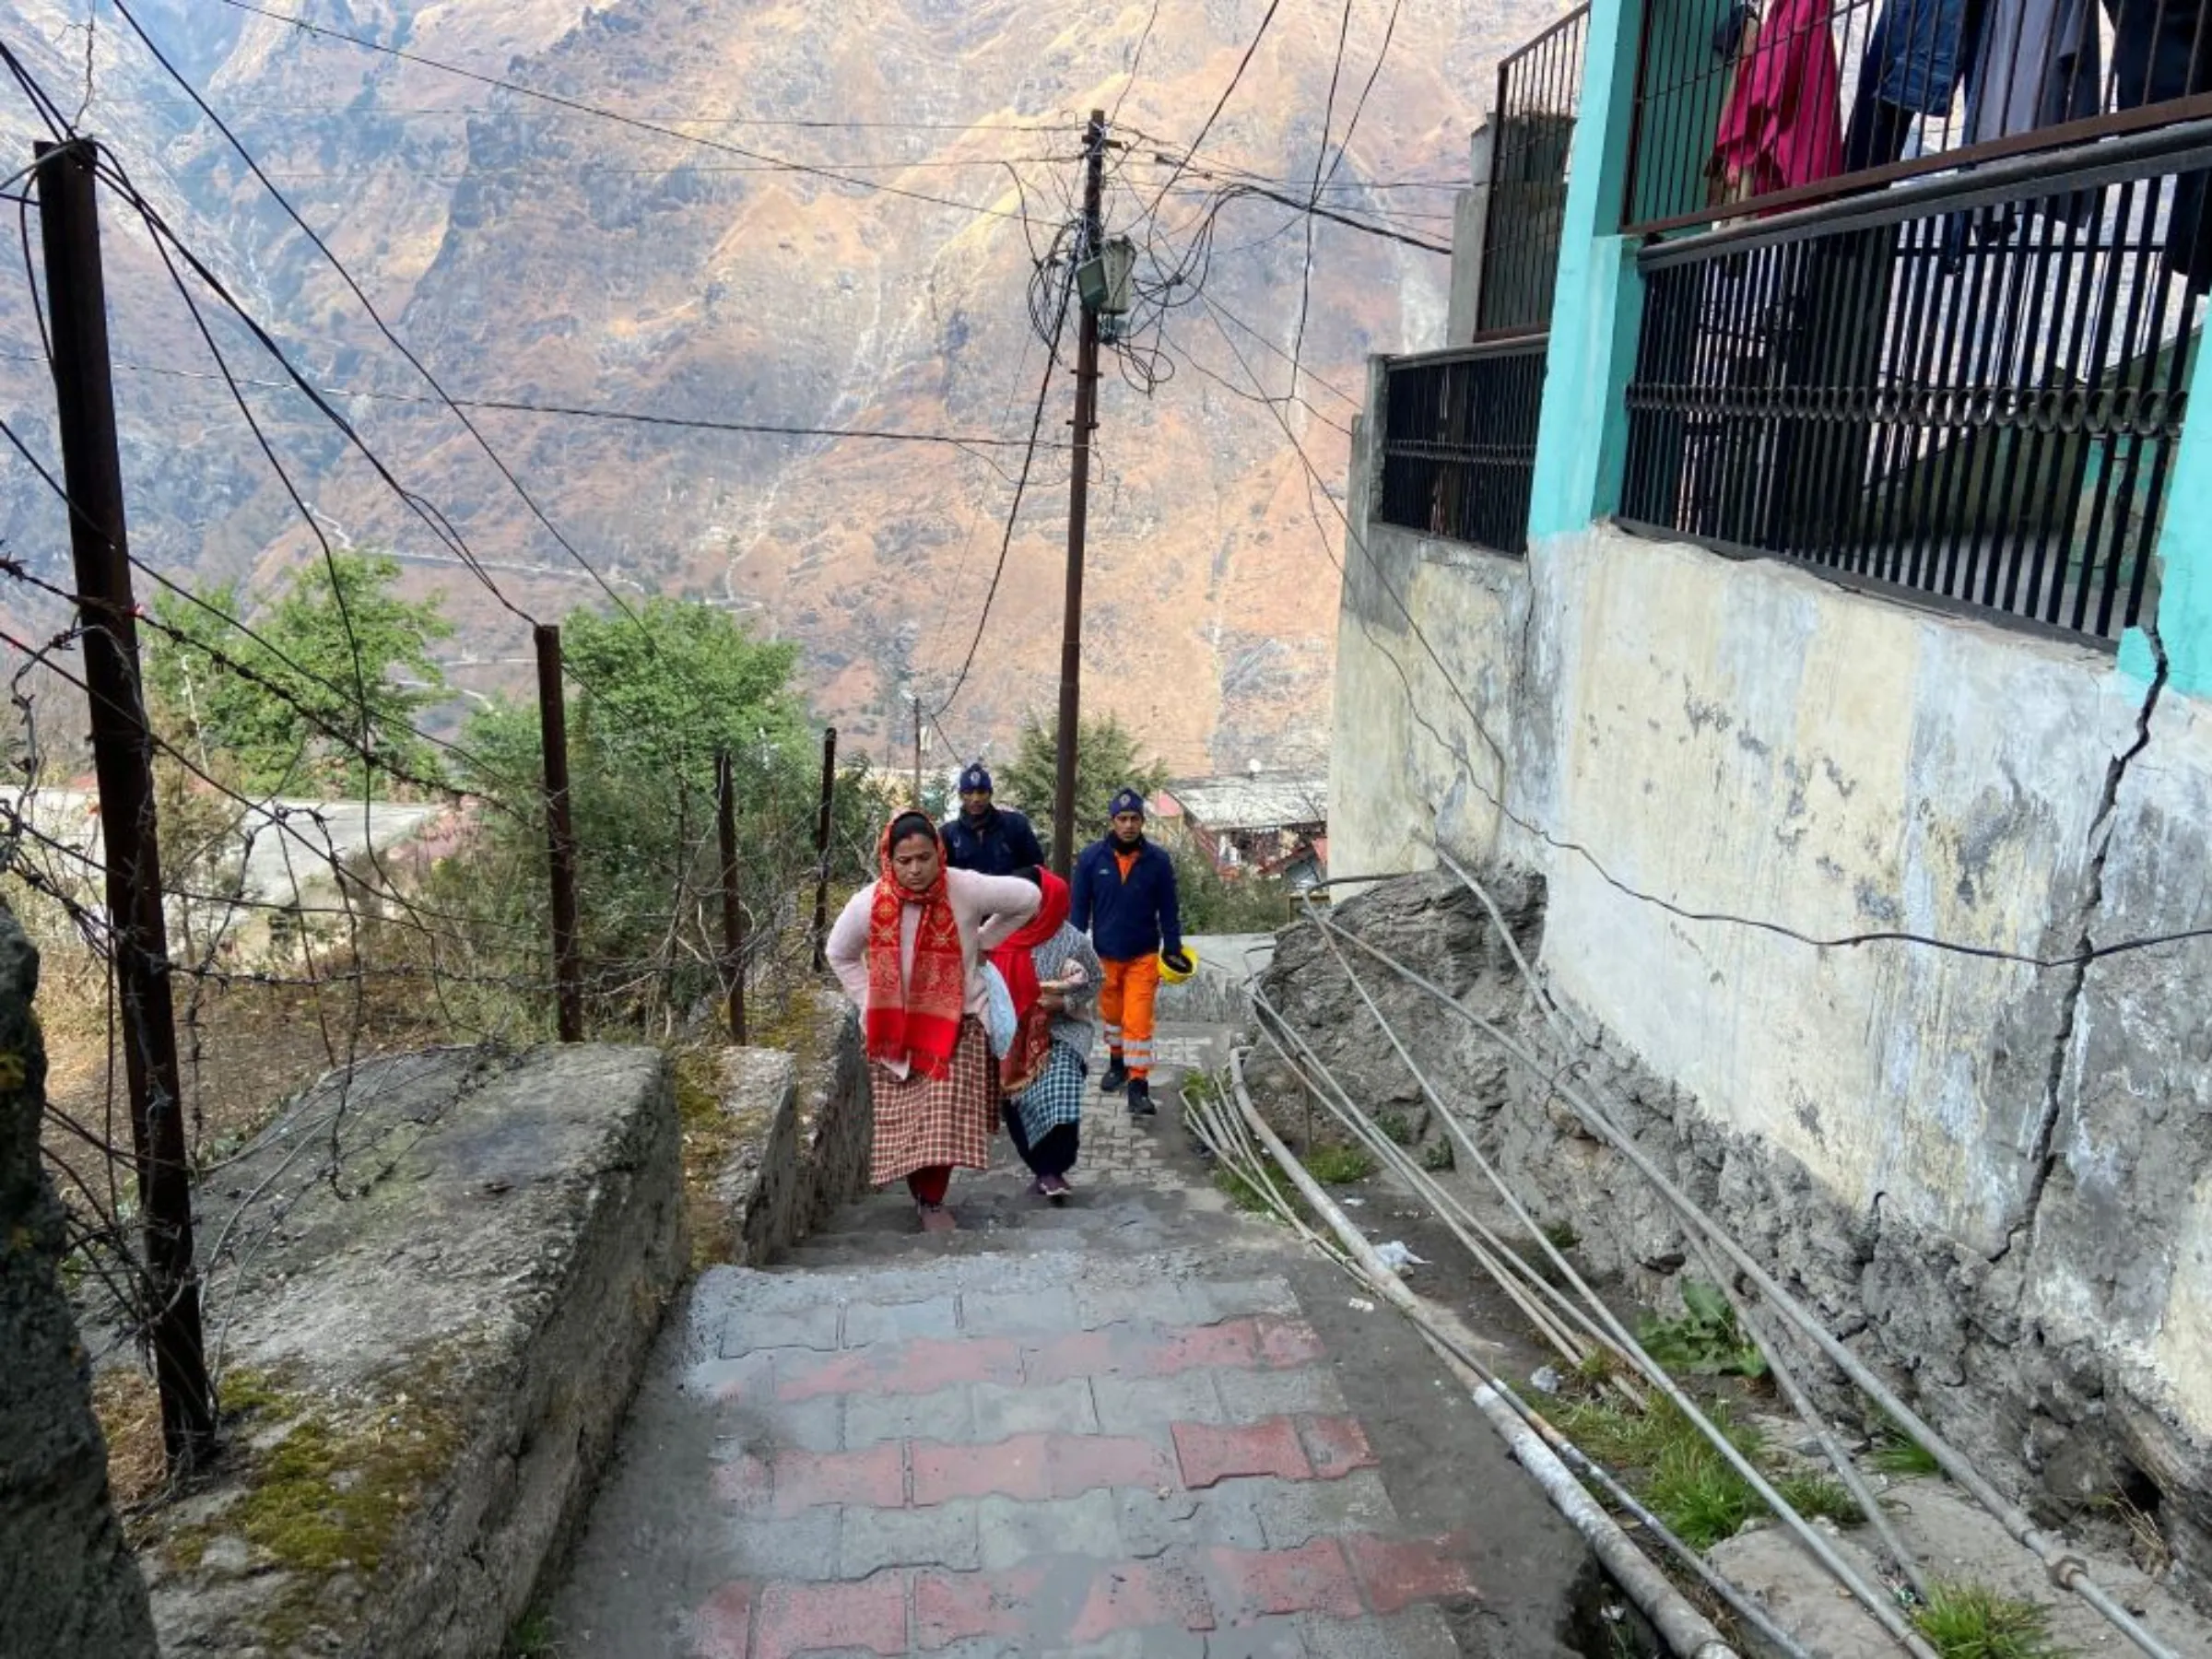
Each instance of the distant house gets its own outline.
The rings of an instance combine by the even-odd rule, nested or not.
[[[1284,877],[1301,888],[1326,877],[1327,774],[1322,771],[1270,771],[1255,768],[1246,774],[1173,781],[1159,794],[1159,816],[1177,822],[1226,877],[1250,873]]]

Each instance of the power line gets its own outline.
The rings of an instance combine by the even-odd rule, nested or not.
[[[414,182],[453,183],[483,177],[552,177],[579,178],[606,174],[660,178],[677,171],[712,175],[783,173],[793,170],[782,163],[682,163],[654,166],[604,163],[589,160],[574,163],[470,163],[465,171],[454,173],[419,171],[371,161],[351,171],[269,169],[266,177],[299,182],[352,182],[404,170]],[[898,171],[989,168],[1019,164],[1061,163],[1080,158],[1049,154],[1025,154],[1014,157],[840,159],[829,164],[841,170]]]
[[[631,113],[633,119],[697,124],[751,125],[782,128],[844,131],[991,132],[1021,135],[1051,134],[1064,130],[1060,125],[982,121],[968,123],[889,120],[856,121],[652,112]],[[323,102],[295,103],[233,102],[232,111],[253,113],[324,113],[351,117],[491,117],[508,112],[498,106],[401,106]],[[279,19],[294,26],[312,28],[300,18],[287,18]]]
[[[938,717],[950,708],[962,690],[977,655],[1002,579],[1035,453],[1034,443],[1041,430],[1053,374],[1059,364],[1057,354],[1059,337],[1064,329],[1074,282],[1072,261],[1061,289],[1059,304],[1033,413],[1031,433],[1032,448],[1026,453],[1006,519],[998,557],[969,649],[952,688],[931,713]]]
[[[246,0],[220,0],[234,9],[292,26],[304,32],[457,76],[483,86],[641,131],[771,164],[780,169],[872,191],[983,216],[1017,219],[1023,216],[1002,209],[930,194],[847,175],[831,169],[794,160],[718,139],[686,133],[657,122],[624,115],[576,100],[491,76],[264,8]]]
[[[943,433],[890,429],[831,428],[732,421],[580,406],[565,406],[506,399],[457,396],[449,398],[326,384],[318,389],[325,395],[441,407],[450,403],[465,408],[747,435],[847,439],[936,444],[965,449],[1026,448],[1026,440],[988,435]],[[226,377],[204,371],[118,359],[112,366],[125,371],[206,382],[220,382]],[[295,390],[293,382],[237,376],[235,384],[268,389]],[[0,353],[0,361],[38,364],[45,359],[24,354]],[[1065,443],[1047,441],[1041,448],[1068,448]]]
[[[1161,198],[1181,175],[1182,171],[1194,159],[1239,84],[1279,8],[1280,0],[1271,1],[1230,81],[1194,138],[1191,141],[1175,171],[1156,194],[1147,212],[1147,217],[1156,214]]]
[[[465,411],[453,404],[437,378],[386,323],[358,280],[283,194],[267,180],[256,159],[186,76],[171,64],[123,0],[112,0],[116,9],[163,68],[244,160],[274,199],[347,285],[380,333],[403,356],[451,410],[538,523],[588,575],[617,607],[645,632],[634,610],[559,529]]]

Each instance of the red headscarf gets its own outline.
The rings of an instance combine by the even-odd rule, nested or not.
[[[958,1041],[967,1002],[967,971],[959,934],[948,894],[942,839],[933,825],[926,830],[936,841],[940,863],[935,882],[918,894],[899,882],[891,859],[891,832],[908,820],[895,819],[879,841],[879,877],[872,902],[866,956],[868,992],[865,1023],[866,1053],[873,1059],[891,1064],[904,1060],[912,1069],[932,1078],[945,1076]],[[908,904],[922,906],[911,973],[901,973],[901,919]],[[923,833],[909,822],[903,840]]]
[[[1050,1014],[1039,1005],[1041,990],[1032,951],[1053,937],[1071,912],[1071,893],[1066,882],[1050,872],[1041,872],[1041,903],[1033,918],[991,952],[991,959],[1006,983],[1018,1019],[1018,1038],[1000,1064],[1002,1088],[1008,1093],[1022,1093],[1041,1072],[1051,1050]]]

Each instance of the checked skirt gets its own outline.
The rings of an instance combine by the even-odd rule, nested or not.
[[[874,1112],[870,1184],[880,1187],[921,1169],[947,1166],[980,1170],[988,1167],[990,1142],[998,1122],[997,1088],[982,1024],[971,1016],[963,1018],[958,1041],[944,1077],[928,1078],[914,1071],[902,1080],[873,1061],[869,1067]]]

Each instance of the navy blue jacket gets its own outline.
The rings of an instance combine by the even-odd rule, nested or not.
[[[1112,960],[1133,960],[1160,950],[1180,951],[1182,946],[1176,882],[1171,860],[1165,850],[1148,841],[1139,841],[1137,857],[1125,879],[1120,872],[1111,834],[1086,848],[1072,868],[1070,921],[1077,929],[1090,932],[1099,957]]]
[[[1046,862],[1036,836],[1027,818],[1019,812],[994,807],[979,825],[971,825],[964,815],[957,815],[941,827],[951,867],[991,876],[1007,877],[1025,867],[1042,865]]]

